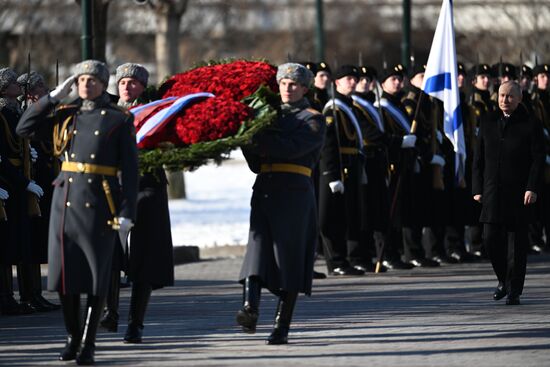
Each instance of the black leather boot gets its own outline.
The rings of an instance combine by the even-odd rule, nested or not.
[[[132,290],[127,329],[124,339],[124,343],[142,343],[142,335],[144,326],[143,324],[146,311],[152,290],[151,285],[138,283],[132,283]]]
[[[30,270],[32,279],[33,289],[33,299],[34,303],[39,304],[46,310],[44,311],[50,311],[59,309],[61,306],[53,303],[49,301],[42,296],[42,278],[40,264],[30,264]]]
[[[108,295],[107,293],[106,305],[103,316],[100,322],[100,326],[110,332],[118,332],[118,326],[119,316],[118,311],[119,305],[120,283],[120,271],[112,271],[111,277]]]
[[[80,325],[80,294],[75,294],[65,295],[59,294],[65,326],[68,334],[66,345],[59,355],[59,360],[64,361],[74,360],[76,357],[80,347],[80,343],[82,335],[82,331]]]
[[[81,348],[80,352],[76,358],[76,363],[79,365],[93,365],[95,362],[94,358],[95,348],[95,344],[97,329],[99,325],[99,321],[102,314],[104,302],[104,298],[92,295],[88,295],[86,319],[83,332]]]
[[[4,315],[14,315],[29,314],[34,312],[35,310],[28,305],[24,304],[20,304],[15,300],[14,296],[13,287],[12,265],[0,265],[0,313]]]
[[[294,309],[298,294],[297,292],[286,292],[281,295],[277,308],[274,325],[274,329],[268,338],[266,343],[272,345],[288,344],[288,333]]]
[[[24,307],[30,308],[38,312],[43,312],[51,310],[35,298],[37,284],[35,284],[34,276],[34,267],[40,265],[36,264],[18,264],[17,267],[17,276],[19,288],[20,300],[20,304]]]
[[[241,325],[242,329],[245,333],[254,334],[256,331],[256,326],[259,314],[259,306],[261,294],[261,283],[257,277],[247,277],[243,286],[243,308],[238,311],[236,316],[236,320],[239,325]]]

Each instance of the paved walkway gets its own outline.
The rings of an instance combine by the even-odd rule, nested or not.
[[[496,284],[489,263],[449,265],[436,269],[417,269],[351,278],[333,278],[315,281],[313,296],[299,298],[290,338],[291,345],[283,346],[266,346],[264,340],[270,331],[276,299],[268,294],[263,295],[258,333],[254,335],[241,334],[234,321],[235,311],[240,307],[241,287],[235,283],[242,257],[211,260],[178,266],[176,286],[157,291],[153,295],[146,322],[144,343],[140,345],[126,345],[121,342],[125,328],[123,324],[116,334],[99,332],[96,359],[97,365],[166,366],[473,366],[547,366],[550,360],[550,255],[530,257],[525,292],[520,306],[506,306],[503,301],[495,302],[490,298]],[[67,365],[56,360],[65,335],[60,311],[15,317],[0,316],[0,366]],[[129,290],[122,290],[121,309],[123,316],[128,310]]]

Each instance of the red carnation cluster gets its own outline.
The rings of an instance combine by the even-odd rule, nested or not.
[[[249,107],[239,102],[227,98],[219,97],[213,98],[209,98],[186,109],[183,115],[176,119],[175,127],[177,135],[181,140],[186,145],[204,141],[210,141],[233,135],[238,131],[242,122],[254,117],[254,111]]]
[[[279,90],[275,78],[277,68],[265,62],[236,61],[229,63],[201,67],[182,73],[173,76],[160,87],[159,93],[163,98],[172,97],[180,97],[190,94],[202,92],[210,92],[216,96],[212,98],[207,98],[186,108],[161,130],[146,138],[138,146],[146,149],[156,147],[163,142],[170,142],[177,146],[183,146],[200,142],[211,141],[234,135],[240,129],[241,123],[254,117],[254,111],[240,101],[256,92],[260,86],[264,85],[275,91]]]

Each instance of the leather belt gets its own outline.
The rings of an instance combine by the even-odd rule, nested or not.
[[[349,147],[340,147],[339,151],[340,151],[341,154],[352,155],[357,155],[359,152],[357,148]]]
[[[82,173],[103,175],[108,176],[116,176],[117,171],[117,167],[100,165],[78,162],[67,162],[63,162],[61,167],[61,171]]]
[[[260,172],[263,173],[275,172],[292,173],[304,175],[308,177],[311,177],[312,170],[308,167],[294,164],[286,163],[274,163],[270,164],[262,164],[261,167]]]

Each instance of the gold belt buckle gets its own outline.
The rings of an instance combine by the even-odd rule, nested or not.
[[[77,169],[80,173],[84,173],[85,171],[85,166],[82,162],[78,162],[80,163],[77,163]]]

